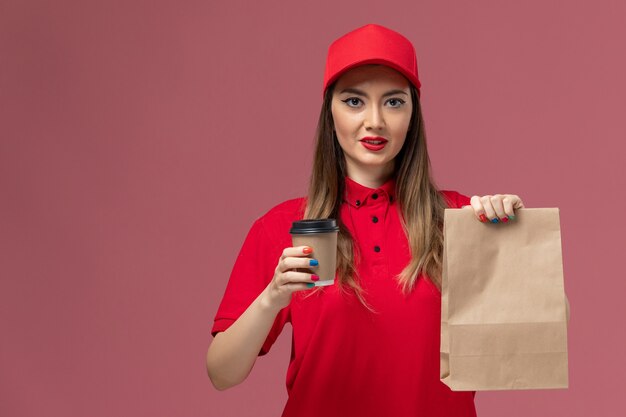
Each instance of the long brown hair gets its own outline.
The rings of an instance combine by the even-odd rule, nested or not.
[[[441,290],[442,253],[443,249],[443,214],[447,205],[431,177],[430,161],[427,150],[425,130],[417,91],[413,85],[409,83],[413,107],[411,119],[405,142],[395,159],[393,175],[396,181],[395,196],[401,210],[401,223],[408,240],[411,253],[411,260],[401,273],[395,277],[404,294],[412,292],[420,272]],[[346,293],[351,288],[363,305],[371,310],[364,297],[364,291],[359,284],[357,268],[360,256],[349,231],[341,220],[339,215],[345,189],[346,164],[344,154],[335,135],[331,106],[335,83],[326,89],[316,132],[316,139],[312,174],[310,180],[304,219],[336,218],[340,229],[338,236],[337,261],[337,278],[340,289]]]

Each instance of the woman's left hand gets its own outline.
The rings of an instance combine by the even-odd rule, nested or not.
[[[467,209],[473,209],[476,217],[479,221],[484,222],[490,221],[491,223],[507,222],[515,219],[514,209],[524,208],[523,202],[519,196],[510,194],[495,194],[497,195],[476,196],[472,196],[470,200],[471,204],[462,208]]]

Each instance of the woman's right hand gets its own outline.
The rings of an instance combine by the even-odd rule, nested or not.
[[[312,253],[312,248],[308,246],[300,246],[296,247],[288,247],[284,249],[277,266],[272,280],[264,291],[263,304],[273,309],[279,310],[289,305],[293,293],[296,291],[306,290],[314,287],[314,282],[319,280],[318,276],[314,274],[318,267],[316,259],[309,257]],[[300,272],[304,269],[312,270],[313,274],[305,272]]]

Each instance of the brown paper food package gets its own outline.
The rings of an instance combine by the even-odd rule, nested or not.
[[[516,210],[516,219],[504,224],[482,223],[476,219],[473,209],[445,209],[441,318],[440,379],[454,391],[483,390],[568,388],[568,376],[566,300],[564,289],[559,212],[559,208],[524,208]]]

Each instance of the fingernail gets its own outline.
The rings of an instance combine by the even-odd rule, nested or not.
[[[498,218],[495,218],[490,221],[493,223],[498,223],[499,222]]]
[[[515,220],[516,216],[515,218],[515,215],[510,215],[508,218],[511,220]]]
[[[310,266],[318,266],[318,260],[314,259],[311,259],[309,262]]]
[[[506,217],[503,217],[501,221],[506,223],[507,222],[510,220]]]
[[[312,253],[313,251],[313,249],[309,247],[305,247],[303,250],[303,253],[308,254]]]
[[[312,281],[317,281],[319,280],[319,276],[315,275],[312,275],[311,278]]]
[[[486,218],[485,214],[481,214],[479,217],[481,222],[486,222],[487,220],[487,216]]]
[[[305,285],[309,288],[315,287],[314,286],[315,284],[313,283],[308,283]]]

